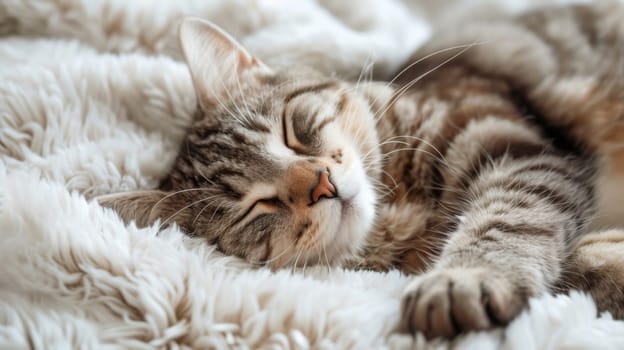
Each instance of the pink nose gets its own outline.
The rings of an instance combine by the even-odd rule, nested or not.
[[[336,190],[334,186],[331,182],[329,178],[329,172],[326,170],[320,170],[318,177],[318,181],[316,185],[312,190],[310,195],[311,197],[311,204],[317,203],[322,197],[331,198],[336,197]]]

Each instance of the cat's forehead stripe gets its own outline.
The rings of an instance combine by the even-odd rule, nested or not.
[[[317,92],[337,85],[337,83],[333,81],[328,81],[330,82],[326,82],[314,85],[302,87],[287,95],[285,99],[284,100],[285,103],[289,103],[291,100],[300,95],[307,93]]]

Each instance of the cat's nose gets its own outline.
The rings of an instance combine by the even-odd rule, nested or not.
[[[325,169],[319,169],[317,172],[317,182],[310,192],[310,205],[317,203],[320,199],[324,197],[328,198],[332,198],[336,197],[336,190],[329,177],[329,172]]]
[[[290,165],[285,174],[284,183],[284,190],[289,202],[295,205],[311,206],[317,203],[324,198],[334,198],[338,196],[338,191],[335,185],[331,181],[330,171],[325,164],[312,160],[301,160]]]

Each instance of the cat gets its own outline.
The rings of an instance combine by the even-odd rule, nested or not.
[[[612,3],[545,8],[514,18],[466,24],[442,30],[416,54],[391,82],[351,82],[325,76],[303,66],[279,71],[265,65],[215,25],[193,17],[182,21],[179,38],[198,98],[197,113],[170,173],[156,190],[106,195],[98,200],[139,225],[175,223],[190,235],[202,237],[222,251],[273,269],[314,264],[381,270],[398,269],[414,276],[402,299],[400,332],[448,338],[467,332],[507,325],[527,304],[528,298],[544,293],[582,289],[593,295],[600,310],[610,311],[615,317],[624,318],[624,231],[601,229],[618,225],[624,208],[621,194],[624,129],[624,6]]]

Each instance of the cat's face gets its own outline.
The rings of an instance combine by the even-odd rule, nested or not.
[[[356,96],[349,96],[348,87],[327,79],[299,78],[289,83],[292,76],[287,75],[268,84],[262,83],[255,87],[241,87],[242,93],[232,92],[230,96],[221,99],[222,106],[203,107],[203,115],[193,127],[181,155],[186,163],[193,163],[192,169],[184,169],[180,181],[172,180],[171,191],[194,187],[213,188],[207,193],[197,193],[189,200],[200,200],[209,194],[220,193],[204,211],[205,216],[210,216],[216,207],[223,208],[212,220],[196,220],[195,234],[206,235],[227,253],[235,254],[255,262],[270,262],[272,266],[319,263],[331,263],[351,254],[360,246],[373,221],[375,197],[370,178],[375,172],[368,173],[363,158],[366,153],[373,151],[370,130],[357,130],[366,127],[359,119],[366,110]],[[187,176],[195,171],[200,179],[189,182]]]
[[[195,235],[206,237],[224,252],[274,267],[310,264],[334,264],[353,254],[362,244],[373,223],[376,198],[373,183],[379,172],[377,140],[373,116],[367,100],[352,85],[302,70],[276,72],[252,57],[227,35],[208,23],[198,20],[187,20],[181,27],[181,41],[196,89],[200,108],[171,174],[162,187],[167,191],[155,195],[145,203],[160,202],[150,210],[151,217],[170,218]]]

